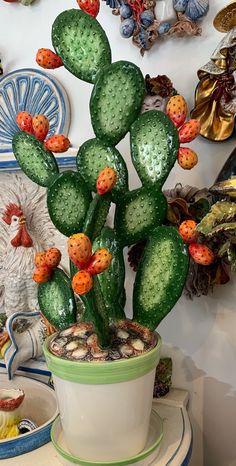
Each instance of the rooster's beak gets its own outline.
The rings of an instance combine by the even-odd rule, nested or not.
[[[24,215],[22,215],[19,219],[19,221],[20,225],[24,225],[26,223],[26,219]]]

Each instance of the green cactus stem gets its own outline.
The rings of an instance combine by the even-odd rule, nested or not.
[[[79,78],[90,83],[94,83],[96,78],[97,72],[107,65],[111,64],[111,52],[108,40],[104,31],[96,19],[78,9],[72,9],[63,12],[57,17],[52,26],[52,42],[57,54],[60,56],[66,69]]]
[[[98,338],[99,346],[103,349],[107,349],[110,345],[110,340],[109,323],[108,325],[106,310],[101,291],[99,288],[99,282],[98,284],[95,276],[95,285],[96,291],[93,289],[85,295],[81,297],[83,302],[85,306],[85,311],[81,319],[82,322],[89,322],[93,323]]]
[[[112,321],[125,318],[125,314],[123,308],[124,304],[124,291],[125,269],[122,247],[115,231],[108,227],[104,227],[101,233],[93,243],[93,251],[100,248],[107,248],[112,255],[112,261],[110,267],[105,271],[97,276],[101,289],[102,294],[109,318]]]
[[[166,214],[167,204],[165,196],[161,193],[143,187],[130,192],[121,198],[116,207],[115,220],[115,229],[123,246],[131,245],[141,240],[148,238],[153,228],[162,224]]]
[[[158,227],[152,231],[147,245],[139,265],[135,280],[133,295],[133,319],[143,325],[154,331],[157,326],[173,307],[181,295],[187,276],[189,261],[188,251],[177,230],[173,227]]]
[[[130,131],[131,139],[131,147],[132,161],[141,180],[143,185],[157,189],[161,189],[165,181],[176,161],[179,145],[178,132],[169,117],[162,112],[153,110],[141,114],[133,124]]]
[[[49,187],[53,179],[58,173],[58,166],[56,161],[52,153],[44,148],[43,143],[35,138],[35,136],[22,131],[15,134],[12,141],[12,145],[14,154],[23,172],[33,181],[39,185],[45,187]]]
[[[52,325],[61,330],[76,322],[76,304],[71,286],[70,280],[62,269],[57,268],[53,270],[53,274],[49,281],[43,283],[38,286],[38,300],[40,309],[43,314]]]
[[[90,107],[91,119],[94,131],[97,137],[105,141],[111,145],[116,145],[125,135],[129,130],[132,123],[136,119],[140,112],[144,97],[145,91],[144,78],[139,68],[132,63],[124,61],[120,61],[103,68],[98,75],[92,93],[90,101]]]
[[[51,220],[58,230],[66,236],[69,236],[82,230],[83,225],[91,200],[91,195],[84,182],[77,172],[67,171],[60,174],[54,181],[48,190],[47,199],[48,210]]]
[[[86,216],[83,228],[83,232],[92,240],[100,234],[103,227],[107,218],[111,203],[111,197],[109,192],[105,195],[101,196],[96,194],[90,204],[89,209]]]

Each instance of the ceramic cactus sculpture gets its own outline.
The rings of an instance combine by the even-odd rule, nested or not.
[[[175,125],[168,116],[161,112],[153,110],[140,115],[144,94],[144,81],[141,71],[134,64],[124,61],[111,63],[111,51],[106,35],[97,20],[80,10],[73,9],[61,13],[56,19],[52,28],[52,39],[55,50],[66,68],[77,77],[94,85],[90,101],[91,122],[96,137],[86,142],[80,147],[77,157],[77,171],[59,172],[54,155],[34,135],[20,132],[13,137],[13,151],[22,169],[30,179],[47,188],[48,211],[52,221],[58,230],[68,237],[68,251],[71,262],[71,275],[70,279],[59,267],[54,268],[48,280],[39,284],[39,300],[41,311],[56,328],[62,329],[76,321],[76,298],[82,300],[83,306],[82,321],[93,322],[102,348],[109,346],[109,323],[124,318],[124,303],[125,299],[124,282],[125,275],[123,248],[142,239],[148,240],[135,280],[133,296],[133,320],[153,330],[173,307],[181,294],[187,274],[189,258],[187,248],[175,228],[161,226],[165,218],[167,204],[161,189],[177,158],[180,143],[177,128],[186,120],[185,112]],[[128,187],[128,173],[125,161],[115,146],[130,131],[132,161],[142,183],[140,188],[130,191]],[[115,204],[114,228],[104,226],[111,203]]]

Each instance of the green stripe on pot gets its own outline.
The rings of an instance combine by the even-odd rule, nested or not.
[[[44,343],[43,349],[47,365],[52,374],[62,379],[83,384],[110,384],[129,381],[143,376],[156,368],[160,358],[161,338],[157,333],[157,344],[153,349],[139,356],[127,359],[123,359],[115,361],[96,362],[78,361],[72,361],[55,356],[49,352],[48,348],[53,337],[53,335],[48,338]]]
[[[157,422],[161,424],[161,430],[160,434],[155,441],[150,447],[146,448],[140,453],[132,457],[127,458],[129,459],[111,461],[107,462],[95,461],[84,460],[74,456],[66,451],[60,445],[57,440],[57,435],[56,431],[58,430],[58,425],[60,421],[59,415],[53,423],[51,431],[51,439],[54,446],[58,453],[65,459],[70,463],[77,464],[83,466],[124,466],[134,464],[146,458],[156,450],[159,446],[163,437],[163,421],[153,409],[152,411],[152,416],[155,416]]]

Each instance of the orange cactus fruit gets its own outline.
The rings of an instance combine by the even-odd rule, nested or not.
[[[195,243],[193,243],[189,245],[189,252],[191,256],[194,261],[195,262],[201,265],[206,266],[210,265],[214,262],[215,258],[213,251],[207,246],[203,244]]]
[[[45,148],[50,151],[56,153],[61,153],[66,152],[69,148],[71,144],[70,145],[70,141],[68,138],[61,134],[56,134],[58,135],[54,135],[47,139],[44,144]]]
[[[81,10],[90,15],[94,17],[95,17],[98,15],[100,7],[100,3],[99,0],[77,0],[77,2]]]
[[[32,116],[29,112],[24,111],[20,111],[16,116],[16,121],[17,125],[21,130],[31,134],[33,133]]]
[[[180,146],[178,153],[177,159],[179,164],[183,169],[188,170],[192,169],[198,162],[198,157],[196,153],[196,152],[189,148],[181,147]]]
[[[55,268],[58,266],[61,260],[61,253],[59,249],[55,248],[51,248],[49,249],[48,249],[45,255],[45,262],[48,267]]]
[[[196,229],[197,225],[197,223],[193,220],[186,220],[182,222],[179,227],[179,233],[181,237],[184,242],[189,244],[197,241],[198,235],[198,233]]]
[[[41,265],[34,270],[33,277],[32,277],[35,282],[39,284],[47,282],[50,278],[52,271],[53,270],[46,265]]]
[[[55,53],[52,50],[44,48],[40,48],[37,53],[36,56],[36,61],[38,65],[45,69],[55,69],[64,65],[60,57]]]
[[[187,109],[187,104],[183,96],[179,95],[175,95],[170,98],[167,104],[166,111],[167,114],[170,118],[176,127],[178,128],[184,124],[187,115],[188,107]]]
[[[72,288],[75,293],[79,295],[82,295],[88,293],[91,289],[93,285],[93,280],[91,275],[88,271],[82,270],[75,274],[72,280]]]
[[[89,264],[86,268],[87,271],[92,275],[99,274],[103,272],[110,266],[112,259],[112,254],[105,248],[101,248],[96,251],[93,255]]]
[[[106,167],[99,173],[96,184],[97,192],[98,194],[103,195],[107,193],[108,192],[110,192],[116,183],[117,179],[117,174],[115,170],[110,167]]]
[[[179,139],[180,143],[188,143],[192,141],[198,136],[200,132],[201,126],[199,121],[195,119],[192,119],[188,121],[180,128],[179,133]]]
[[[82,233],[78,233],[73,235],[68,238],[68,254],[71,260],[78,268],[82,269],[87,265],[91,258],[92,254],[92,244],[89,238],[89,237]]]
[[[37,114],[39,115],[34,116],[32,120],[33,131],[36,138],[41,141],[44,141],[48,133],[49,129],[49,123],[48,119],[45,115],[41,114]]]
[[[35,256],[34,261],[36,267],[45,266],[46,264],[45,258],[46,256],[46,252],[44,251],[39,251],[41,252],[37,252]]]

